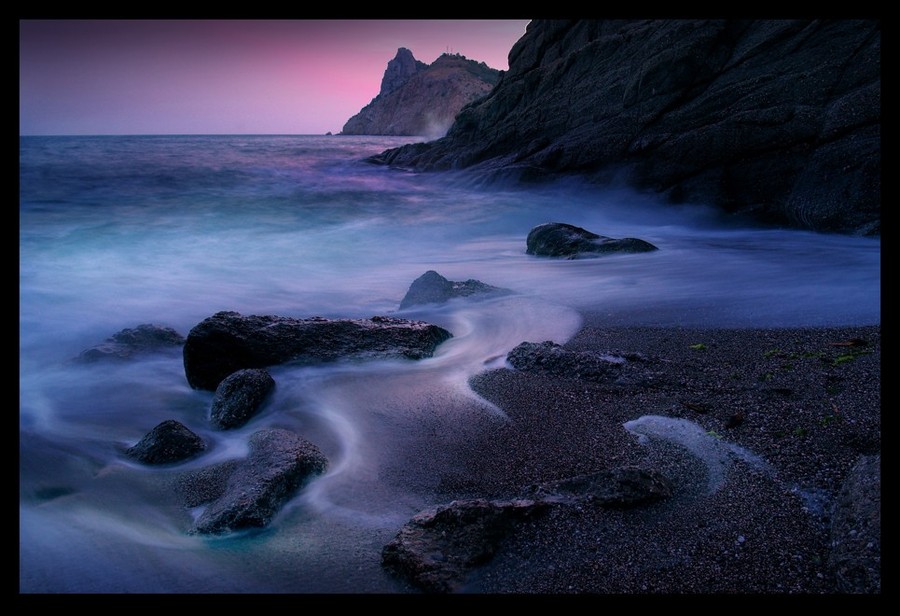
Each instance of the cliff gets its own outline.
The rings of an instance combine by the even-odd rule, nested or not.
[[[499,79],[499,71],[458,54],[443,54],[430,65],[417,61],[408,49],[400,48],[395,58],[389,62],[382,81],[380,93],[356,115],[347,121],[340,134],[349,135],[411,135],[438,138],[444,135],[463,106],[489,93]]]
[[[731,212],[750,214],[767,223],[820,230],[874,235],[880,232],[880,21],[871,20],[535,20],[509,53],[509,70],[487,97],[463,108],[444,139],[389,150],[371,159],[376,162],[420,170],[472,168],[530,179],[573,173],[599,183],[621,182],[662,193],[672,201],[714,203]]]

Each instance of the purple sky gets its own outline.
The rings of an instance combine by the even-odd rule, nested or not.
[[[505,71],[509,49],[524,33],[528,20],[292,20],[134,21],[20,20],[20,134],[321,134],[340,131],[344,123],[377,95],[386,65],[400,47],[408,47],[418,60],[429,63],[448,50]]]

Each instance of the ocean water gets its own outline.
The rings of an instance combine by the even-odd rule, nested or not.
[[[587,310],[616,325],[765,327],[880,324],[880,240],[758,227],[728,218],[701,204],[674,207],[633,191],[582,186],[574,181],[537,186],[512,186],[464,173],[417,174],[366,164],[361,158],[407,142],[408,138],[319,136],[143,136],[139,137],[24,137],[20,139],[20,497],[19,588],[22,593],[403,592],[409,588],[380,569],[380,549],[412,514],[440,501],[441,450],[422,433],[441,428],[457,439],[480,421],[504,421],[504,413],[469,391],[467,379],[482,370],[503,366],[506,353],[521,341],[567,341],[578,329]],[[195,324],[220,310],[299,317],[404,317],[437,323],[455,334],[429,360],[272,367],[277,387],[260,414],[240,430],[214,431],[207,424],[211,394],[188,387],[179,353],[159,353],[123,363],[76,364],[70,359],[122,329],[146,322],[169,326],[186,335]],[[174,472],[244,455],[249,434],[268,425],[292,428],[319,446],[330,460],[329,472],[304,487],[263,530],[210,539],[186,533],[197,514],[180,506],[166,482]],[[661,248],[657,252],[579,260],[548,260],[525,255],[525,238],[532,227],[548,221],[569,222],[603,235],[642,238]],[[178,419],[211,445],[204,456],[173,468],[148,468],[125,459],[120,453],[164,419]],[[411,281],[432,268],[451,280],[475,279],[513,291],[506,297],[398,310]]]

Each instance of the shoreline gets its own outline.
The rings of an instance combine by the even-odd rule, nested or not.
[[[603,382],[506,369],[490,370],[470,379],[474,391],[506,412],[508,422],[489,422],[452,446],[460,470],[442,476],[440,489],[450,498],[510,498],[527,486],[627,464],[660,470],[672,481],[676,493],[667,501],[634,510],[582,509],[556,512],[516,529],[491,561],[472,572],[462,593],[768,593],[880,592],[880,512],[875,537],[859,556],[870,567],[856,575],[857,590],[848,589],[847,575],[837,575],[834,513],[845,481],[860,458],[880,455],[880,325],[863,326],[719,329],[668,327],[602,327],[599,315],[586,315],[581,330],[563,346],[567,350],[639,354],[641,376],[622,382]],[[665,417],[695,431],[701,441],[727,453],[711,466],[687,446],[652,433],[642,442],[622,425],[646,416]]]

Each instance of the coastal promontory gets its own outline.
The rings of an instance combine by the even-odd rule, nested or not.
[[[679,20],[533,20],[509,54],[509,69],[489,94],[462,109],[444,139],[408,145],[374,156],[371,161],[420,171],[469,168],[490,174],[532,180],[575,174],[600,185],[623,184],[660,193],[670,201],[713,204],[731,213],[748,215],[767,224],[866,235],[880,234],[880,22],[876,20],[803,20],[683,19]]]

